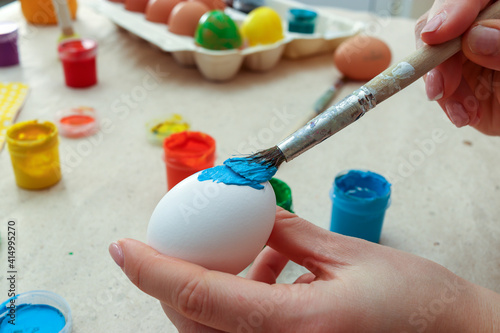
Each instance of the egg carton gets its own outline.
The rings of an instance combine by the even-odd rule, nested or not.
[[[129,32],[147,41],[165,52],[170,52],[177,63],[184,66],[196,66],[205,78],[216,81],[224,81],[233,78],[243,66],[249,70],[261,72],[270,70],[275,67],[283,56],[290,59],[297,59],[332,51],[344,40],[360,32],[365,27],[363,23],[325,12],[320,9],[314,8],[318,15],[314,34],[305,34],[286,32],[288,24],[286,20],[289,9],[294,8],[312,9],[301,3],[291,0],[266,0],[266,6],[273,8],[282,17],[285,38],[273,44],[248,47],[241,49],[216,51],[203,48],[195,44],[194,38],[175,34],[168,31],[167,26],[163,24],[147,21],[143,13],[127,11],[122,3],[117,3],[106,0],[95,0],[87,2],[89,6],[99,13],[105,16],[117,25]],[[247,15],[232,8],[228,7],[224,10],[239,26]]]

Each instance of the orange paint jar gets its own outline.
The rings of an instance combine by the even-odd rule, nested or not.
[[[164,150],[167,176],[167,181],[168,191],[178,183],[189,176],[197,172],[214,166],[215,158],[215,140],[210,136],[201,132],[184,131],[184,132],[175,133],[165,138],[163,146]]]
[[[23,14],[26,19],[29,23],[45,25],[50,25],[57,24],[57,15],[53,5],[52,0],[21,0],[21,6]],[[68,8],[72,17],[73,21],[76,17],[77,9],[78,5],[76,0],[67,0]]]
[[[56,184],[61,178],[61,174],[58,147],[58,134],[57,127],[52,122],[39,122],[36,120],[32,120],[18,123],[8,128],[7,135],[7,142],[13,168],[17,185],[26,189],[42,189]]]

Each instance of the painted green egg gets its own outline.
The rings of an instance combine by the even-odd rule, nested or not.
[[[204,14],[200,20],[195,35],[195,43],[204,48],[214,50],[226,50],[239,48],[242,44],[242,39],[237,25],[229,16],[222,11],[218,10],[214,10]]]

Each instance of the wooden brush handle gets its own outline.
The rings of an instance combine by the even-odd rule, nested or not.
[[[365,85],[375,98],[377,104],[383,101],[406,87],[461,50],[462,35],[452,40],[435,46],[425,45],[401,61],[390,67],[370,81]],[[480,13],[475,22],[487,19],[500,19],[500,1],[497,1],[490,6],[486,8]]]

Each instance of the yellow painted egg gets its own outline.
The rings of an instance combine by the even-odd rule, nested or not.
[[[281,18],[277,12],[270,8],[263,6],[264,7],[259,7],[250,12],[245,19],[241,27],[241,33],[243,38],[248,46],[272,44],[284,38],[282,22]]]

